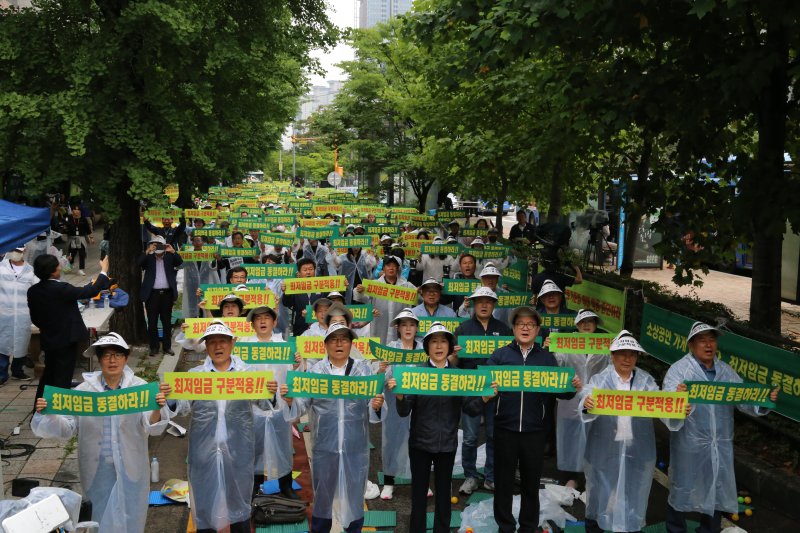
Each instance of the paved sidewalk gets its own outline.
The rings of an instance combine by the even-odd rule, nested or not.
[[[700,299],[721,303],[729,307],[736,317],[741,320],[749,320],[750,295],[752,280],[748,277],[712,270],[706,275],[701,274],[701,279],[704,283],[702,287],[685,286],[679,287],[672,280],[674,270],[666,269],[635,269],[633,274],[634,278],[658,283],[670,290],[684,296],[696,295]],[[782,333],[800,342],[800,306],[782,302]]]

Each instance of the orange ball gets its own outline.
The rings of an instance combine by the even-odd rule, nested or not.
[[[752,516],[753,512],[753,510],[751,509],[746,509],[744,512],[747,517]]]
[[[750,504],[752,502],[752,498],[748,496],[744,498],[744,503],[746,504]]]
[[[731,520],[735,522],[739,521],[740,518],[738,514],[732,514],[731,516]]]
[[[454,496],[452,496],[451,499],[451,503],[453,504],[457,504],[458,502],[458,497]]]

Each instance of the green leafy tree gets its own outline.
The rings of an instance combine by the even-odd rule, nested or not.
[[[138,301],[140,274],[135,259],[141,251],[139,223],[139,201],[161,197],[164,185],[178,182],[184,202],[194,190],[238,179],[246,171],[259,167],[294,114],[305,87],[304,71],[317,65],[308,57],[311,48],[331,45],[336,36],[321,0],[304,2],[272,1],[268,2],[192,0],[99,0],[95,2],[38,0],[34,9],[0,11],[0,100],[0,171],[20,174],[32,191],[42,191],[68,179],[90,193],[112,221],[111,254],[112,273],[131,294],[132,301]],[[129,339],[141,339],[145,330],[141,305],[132,305],[115,317],[114,328]]]

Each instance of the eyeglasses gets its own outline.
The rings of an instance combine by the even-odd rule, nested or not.
[[[110,353],[104,353],[99,356],[99,360],[100,359],[114,360],[123,359],[127,357],[124,353],[112,352]]]
[[[536,323],[517,323],[516,322],[515,327],[519,327],[519,328],[524,330],[527,329],[533,329],[538,326]]]
[[[341,343],[350,342],[351,341],[350,337],[344,336],[336,336],[329,338],[327,342],[337,343]]]

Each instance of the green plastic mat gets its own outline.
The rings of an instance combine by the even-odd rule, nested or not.
[[[460,528],[462,520],[461,519],[461,512],[455,510],[451,511],[450,528]],[[433,529],[434,521],[434,512],[430,512],[426,514],[426,529],[431,530]]]
[[[494,495],[492,493],[480,492],[473,492],[467,501],[468,504],[472,504],[476,503],[493,498]]]
[[[392,527],[396,527],[396,511],[366,511],[364,517],[364,527],[373,527],[377,528]]]
[[[412,480],[405,478],[399,477],[395,477],[395,485],[410,485]],[[378,481],[380,485],[384,485],[384,474],[381,470],[377,474]]]
[[[667,531],[665,521],[647,526],[643,530],[644,533],[666,533]],[[564,529],[564,533],[585,533],[585,527],[582,523],[581,525],[569,525]],[[698,522],[687,520],[687,531],[693,531],[700,526]]]
[[[309,525],[307,520],[302,520],[304,521],[292,524],[275,524],[267,526],[257,526],[256,533],[304,533],[309,531]]]

